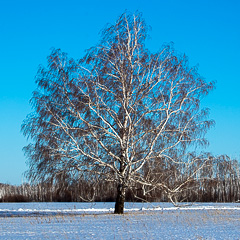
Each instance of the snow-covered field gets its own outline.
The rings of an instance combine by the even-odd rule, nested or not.
[[[125,215],[113,215],[114,203],[0,203],[0,239],[240,239],[240,203],[213,204],[209,203],[205,204],[198,203],[182,208],[176,208],[172,205],[168,203],[155,203],[151,204],[135,203],[125,203]]]

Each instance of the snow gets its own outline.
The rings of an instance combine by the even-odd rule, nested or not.
[[[211,203],[194,203],[193,205],[182,207],[174,207],[168,203],[125,203],[125,215],[116,215],[112,214],[114,210],[114,203],[0,203],[0,239],[102,239],[240,239],[240,203],[221,204]]]

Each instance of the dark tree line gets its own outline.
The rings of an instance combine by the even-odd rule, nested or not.
[[[116,183],[101,181],[97,183],[84,180],[72,181],[67,174],[62,174],[58,181],[38,184],[34,185],[27,184],[23,184],[19,186],[15,186],[4,184],[0,184],[0,202],[23,202],[27,201],[44,202],[78,202],[89,201],[114,202],[117,196]],[[182,190],[173,196],[177,202],[192,202],[196,201],[201,202],[239,202],[240,198],[240,166],[238,161],[228,159],[225,157],[210,162],[203,168],[198,173],[197,179],[193,179],[187,183],[182,188]],[[140,184],[126,192],[126,201],[153,201],[157,202],[170,201],[167,193],[162,190],[155,189],[147,193],[147,189],[143,189]],[[179,170],[173,166],[169,167],[165,166],[158,172],[162,171],[162,178],[168,178],[168,184],[171,185],[182,181],[182,175],[179,174]]]

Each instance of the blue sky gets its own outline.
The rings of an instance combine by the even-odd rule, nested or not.
[[[14,0],[0,0],[0,109],[0,183],[20,184],[24,179],[22,174],[27,169],[26,160],[22,151],[27,142],[20,131],[21,124],[27,114],[31,112],[29,101],[36,86],[34,80],[39,63],[46,65],[46,58],[50,53],[52,47],[60,48],[74,58],[79,58],[83,55],[85,50],[98,43],[100,30],[108,23],[114,23],[120,14],[127,10],[131,12],[141,11],[145,20],[152,28],[150,34],[151,38],[147,42],[147,47],[152,51],[158,51],[163,43],[173,42],[176,50],[187,55],[191,66],[198,65],[200,74],[208,81],[216,81],[216,89],[204,100],[202,105],[211,109],[210,118],[216,120],[216,126],[210,130],[207,136],[210,142],[210,147],[205,151],[210,151],[217,155],[226,154],[235,158],[240,158],[240,74],[240,0],[200,0],[167,0],[128,0],[117,1],[103,0],[99,1],[95,0],[84,1],[80,0],[57,1],[53,0]]]

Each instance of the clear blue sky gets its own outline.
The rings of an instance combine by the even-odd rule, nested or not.
[[[0,183],[20,184],[23,179],[22,174],[27,168],[22,150],[23,146],[27,143],[20,131],[21,124],[27,114],[31,112],[29,100],[35,87],[34,78],[39,64],[46,64],[46,58],[50,53],[51,47],[60,48],[74,58],[79,58],[84,55],[84,50],[98,43],[100,30],[108,23],[114,23],[118,16],[126,10],[132,12],[141,11],[148,25],[152,26],[151,37],[146,46],[152,51],[157,51],[163,43],[174,42],[175,49],[189,57],[190,65],[199,65],[199,73],[209,81],[217,81],[216,88],[203,102],[203,106],[211,108],[210,118],[216,120],[216,126],[210,130],[207,136],[210,142],[210,147],[206,150],[218,154],[227,154],[232,157],[240,158],[240,24],[240,0],[234,0],[147,0],[123,0],[119,1],[107,0],[90,0],[86,1],[78,0],[20,0],[0,0],[0,79],[1,83],[0,94]]]

